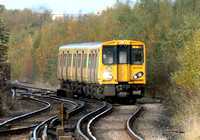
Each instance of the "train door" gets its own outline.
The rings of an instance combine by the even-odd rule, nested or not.
[[[66,77],[66,64],[67,54],[62,53],[64,54],[63,59],[62,73],[62,78],[65,79]]]
[[[60,67],[61,79],[63,79],[63,63],[64,51],[63,51],[60,58]]]
[[[77,56],[78,52],[77,52],[73,54],[73,62],[72,75],[72,79],[75,81],[77,81]]]
[[[72,80],[71,77],[72,77],[71,72],[71,67],[72,69],[71,64],[72,58],[72,54],[69,54],[68,57],[68,61],[67,65],[68,63],[67,70],[67,76],[68,80]]]
[[[61,71],[62,63],[61,65],[62,58],[62,54],[59,54],[58,63],[58,74],[60,79],[61,77]]]
[[[66,66],[66,70],[65,68],[66,72],[66,80],[68,80],[68,63],[69,55],[69,51],[67,51]]]
[[[118,77],[118,81],[121,82],[125,82],[129,81],[128,77],[129,73],[128,58],[128,46],[126,45],[121,45],[117,47],[117,51],[118,65],[117,67],[118,71],[118,75],[117,73]]]
[[[80,81],[81,79],[81,54],[79,52],[78,54],[77,67],[77,80]]]
[[[98,71],[99,57],[99,51],[97,49],[96,53],[95,66],[95,81],[97,84],[98,80]]]
[[[95,78],[96,64],[96,51],[94,51],[94,53],[92,55],[92,82],[95,82]]]
[[[83,69],[84,57],[84,51],[82,51],[81,54],[81,73],[80,71],[81,75],[81,79],[79,80],[83,81]]]
[[[92,50],[89,54],[89,58],[88,67],[88,82],[91,82],[92,80],[93,75],[92,74],[92,68],[93,62],[92,64],[93,60],[92,62],[93,57],[93,53]]]
[[[86,69],[87,63],[87,54],[88,53],[84,54],[83,58],[83,62],[82,75],[83,81],[86,81],[87,77]]]

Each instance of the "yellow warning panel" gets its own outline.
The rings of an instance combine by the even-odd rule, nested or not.
[[[140,48],[140,46],[137,46],[133,45],[132,48]]]

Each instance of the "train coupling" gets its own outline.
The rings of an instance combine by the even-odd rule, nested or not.
[[[130,93],[124,92],[119,92],[118,96],[121,97],[127,97],[129,94]]]
[[[141,90],[133,90],[132,93],[134,96],[142,96],[142,94]]]

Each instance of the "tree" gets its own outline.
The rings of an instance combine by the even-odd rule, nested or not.
[[[10,65],[8,64],[6,64],[8,56],[7,55],[8,47],[9,35],[8,31],[5,29],[5,25],[4,21],[0,16],[0,91],[4,88],[5,88],[6,81],[9,80],[10,80]],[[1,17],[4,10],[5,9],[3,5],[0,5],[0,15]]]

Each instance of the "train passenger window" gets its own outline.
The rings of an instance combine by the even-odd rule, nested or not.
[[[60,61],[59,59],[60,67],[62,67],[62,55],[60,55]]]
[[[92,59],[92,54],[89,54],[89,62],[88,67],[90,70]]]
[[[127,52],[125,51],[120,51],[119,54],[119,64],[126,64],[127,62]]]
[[[68,59],[68,68],[71,68],[71,66],[72,54],[69,54]]]
[[[87,60],[87,54],[84,54],[83,63],[83,68],[86,68]]]
[[[63,67],[66,67],[66,62],[67,54],[64,54],[64,58]]]
[[[81,54],[78,54],[78,68],[82,67],[81,66]]]
[[[91,64],[92,70],[94,67],[94,54],[92,54]]]
[[[134,64],[142,64],[143,62],[143,48],[142,47],[135,49],[136,48],[133,49],[132,47],[131,54],[131,63]]]
[[[61,73],[62,67],[62,54],[60,54],[59,57],[59,65],[58,63],[59,69],[59,75],[61,76],[62,71]]]
[[[114,56],[114,46],[104,46],[103,49],[103,56],[102,54],[103,58],[103,64],[108,65],[115,63],[114,62],[114,58],[113,60]]]
[[[73,68],[77,67],[76,66],[76,54],[73,54]]]

